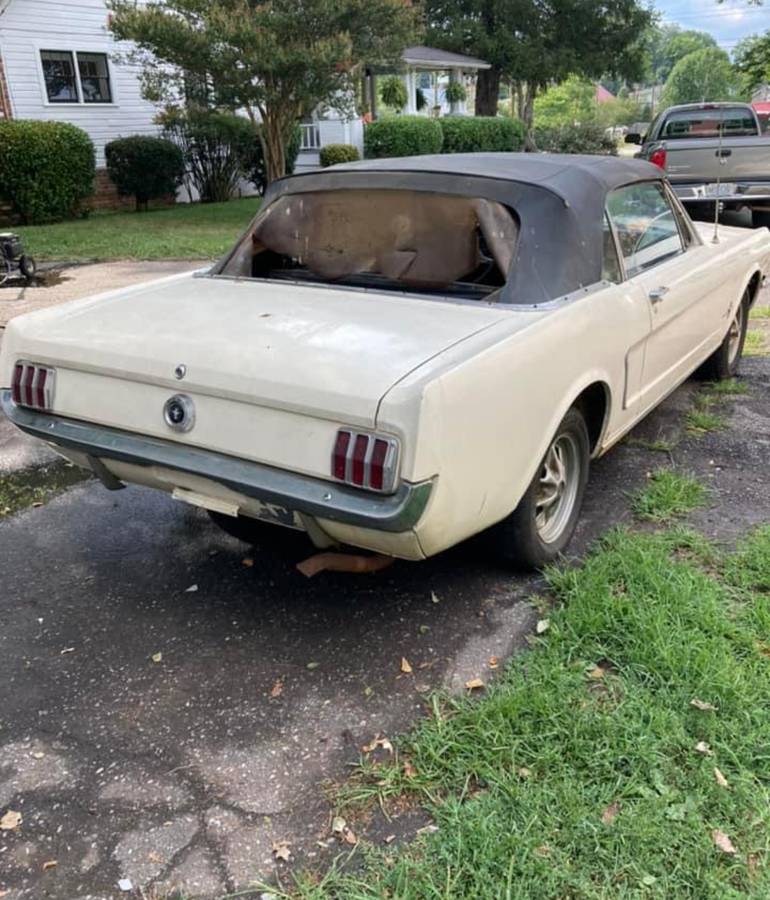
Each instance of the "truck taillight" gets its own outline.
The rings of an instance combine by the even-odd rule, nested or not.
[[[332,474],[335,479],[350,485],[384,493],[393,491],[395,487],[399,450],[398,441],[393,437],[342,429],[338,432],[332,456]]]
[[[667,159],[667,153],[666,149],[661,147],[653,151],[650,156],[650,162],[665,171]]]
[[[55,369],[32,363],[19,361],[15,366],[12,384],[12,399],[18,405],[49,412],[53,406],[53,397],[55,378]]]

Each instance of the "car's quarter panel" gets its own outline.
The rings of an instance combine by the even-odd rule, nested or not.
[[[635,409],[624,409],[621,400],[624,394],[629,353],[646,339],[650,325],[646,300],[636,291],[628,291],[625,286],[607,284],[572,297],[536,315],[526,311],[512,311],[512,318],[401,381],[384,398],[378,414],[377,428],[403,427],[408,431],[419,430],[411,475],[438,474],[427,510],[415,529],[426,556],[436,553],[504,518],[515,508],[533,476],[562,417],[585,388],[598,382],[606,386],[610,399],[606,430],[616,430],[635,416]],[[517,314],[528,318],[526,328],[516,321]]]

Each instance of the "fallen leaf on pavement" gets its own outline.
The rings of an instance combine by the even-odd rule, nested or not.
[[[482,679],[478,678],[475,678],[465,682],[465,687],[469,690],[480,689],[485,687],[484,683]]]
[[[723,788],[730,788],[727,780],[718,767],[714,767],[713,773],[716,781],[719,786]]]
[[[431,600],[434,604],[438,604],[440,601],[440,599],[435,592],[431,591]]]
[[[2,900],[2,898],[6,897],[10,894],[10,890],[4,890],[0,889],[0,900]]]
[[[418,829],[416,833],[419,834],[434,833],[439,830],[438,826],[434,824],[429,824]]]
[[[411,674],[413,671],[412,665],[409,662],[405,657],[402,657],[400,667],[401,672],[405,674]]]
[[[249,568],[254,566],[254,559],[252,558],[247,558],[249,557],[242,559],[242,565],[245,567],[249,567]]]
[[[701,741],[696,744],[694,749],[699,753],[710,756],[714,754],[707,742]]]
[[[351,845],[354,845],[358,843],[358,839],[350,827],[346,827],[343,832],[343,838],[345,842]]]
[[[313,670],[317,668],[320,664],[321,663],[314,661],[312,661],[306,664],[306,668],[309,670]]]
[[[185,592],[197,592],[198,590],[198,584],[194,584],[185,589]]]
[[[491,656],[488,661],[489,668],[494,669],[498,668],[499,663],[499,659],[495,656]]]
[[[0,830],[6,831],[13,830],[19,826],[23,821],[21,813],[13,810],[8,810],[0,819]]]
[[[388,739],[377,734],[372,741],[361,748],[363,753],[369,753],[379,747],[392,754],[394,752],[392,743]]]
[[[612,824],[618,813],[620,808],[618,802],[614,802],[607,806],[604,810],[601,818],[603,823],[607,825]]]
[[[30,755],[33,759],[39,760],[44,758],[45,754],[43,752],[37,751],[35,752],[31,752]]]
[[[272,852],[275,858],[285,861],[289,861],[291,854],[290,849],[290,845],[288,841],[283,840],[281,841],[274,841],[272,845]]]
[[[162,653],[160,652],[156,652],[158,653],[153,654],[151,658],[153,663],[160,663],[162,660]]]
[[[58,866],[58,860],[50,860],[43,863],[42,867],[43,871],[47,871],[54,868]]]
[[[690,705],[701,711],[717,711],[717,707],[709,703],[696,698],[691,700]]]
[[[727,835],[719,829],[714,829],[712,832],[712,839],[716,847],[726,854],[734,855],[736,853],[736,849]]]
[[[75,648],[73,647],[68,647],[66,648],[65,648],[60,651],[60,655],[63,655],[68,654],[74,652]]]
[[[384,838],[384,842],[385,844],[389,844],[393,842],[395,840],[396,836],[395,834],[390,834],[392,835],[389,835]]]
[[[277,698],[282,694],[283,688],[283,682],[279,678],[274,684],[270,692],[270,696],[273,698]]]
[[[341,834],[344,830],[347,824],[345,819],[340,816],[335,816],[332,821],[332,832]]]
[[[542,619],[537,622],[535,630],[537,634],[542,634],[550,628],[550,623],[548,619]]]

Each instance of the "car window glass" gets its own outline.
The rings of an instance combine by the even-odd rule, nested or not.
[[[675,111],[669,114],[659,138],[668,140],[698,138],[717,138],[721,134],[725,136],[751,136],[757,134],[757,128],[752,111],[741,107],[730,108],[721,107],[709,109]]]
[[[615,227],[628,278],[682,251],[683,246],[676,218],[662,185],[657,182],[646,182],[625,187],[610,193],[607,202],[607,211]]]
[[[608,217],[605,214],[603,225],[603,256],[602,279],[608,281],[615,283],[619,283],[623,280],[616,245]]]

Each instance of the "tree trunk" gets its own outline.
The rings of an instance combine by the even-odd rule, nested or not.
[[[497,107],[501,76],[501,70],[497,67],[493,67],[487,70],[480,70],[477,77],[475,105],[475,116],[496,116],[498,111]]]
[[[260,139],[262,143],[265,162],[265,171],[266,181],[268,185],[273,181],[284,176],[286,172],[286,129],[282,115],[274,116],[265,110],[260,130]]]

